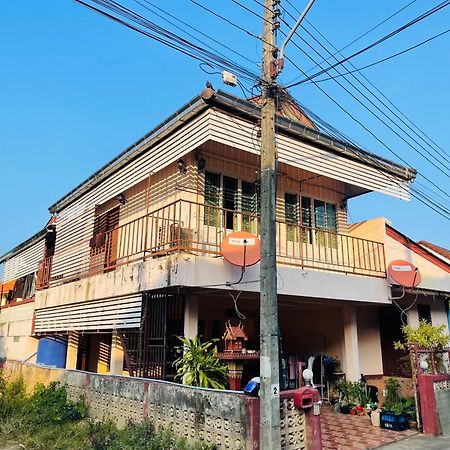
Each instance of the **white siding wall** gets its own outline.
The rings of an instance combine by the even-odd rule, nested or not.
[[[44,253],[44,237],[23,251],[14,256],[10,260],[5,261],[4,265],[3,282],[13,280],[37,271],[39,263],[43,259]]]
[[[279,161],[337,180],[353,185],[387,194],[396,197],[409,200],[409,191],[407,183],[399,181],[394,175],[387,175],[376,168],[367,165],[363,162],[354,161],[335,153],[300,142],[296,139],[278,134],[276,139]],[[259,153],[260,149],[255,130],[254,124],[237,119],[214,109],[211,118],[211,131],[212,139],[222,143],[254,153]]]
[[[100,205],[140,182],[148,178],[150,172],[156,172],[176,161],[183,155],[193,150],[206,141],[208,137],[208,113],[203,113],[184,127],[175,132],[161,143],[155,145],[147,152],[143,154],[122,168],[77,200],[71,205],[59,213],[57,224],[57,235],[56,246],[52,269],[52,279],[75,276],[82,266],[86,270],[89,266],[89,241],[92,236],[95,212],[95,206]]]
[[[74,276],[80,271],[86,271],[89,266],[89,240],[92,235],[96,205],[101,205],[107,201],[148,178],[149,173],[156,173],[208,141],[219,142],[255,154],[259,153],[258,143],[254,132],[254,124],[211,109],[204,112],[160,142],[147,144],[150,149],[84,194],[71,205],[60,212],[58,217],[56,249],[52,269],[52,280]],[[338,181],[386,193],[404,198],[409,197],[406,185],[404,189],[398,186],[398,180],[393,181],[394,177],[384,175],[376,169],[325,150],[319,149],[286,136],[278,135],[277,140],[280,161]]]

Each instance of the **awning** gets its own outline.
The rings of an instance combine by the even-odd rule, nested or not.
[[[127,328],[139,328],[141,320],[142,298],[142,293],[132,294],[132,295],[101,299],[102,300],[87,301],[39,309],[35,310],[35,320],[34,333],[73,331],[84,331],[111,330]]]

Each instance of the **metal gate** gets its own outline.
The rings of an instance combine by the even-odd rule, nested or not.
[[[183,335],[184,327],[184,299],[182,295],[159,292],[147,292],[143,294],[141,324],[139,329],[129,329],[120,331],[125,354],[125,364],[130,375],[140,377],[158,379],[173,379],[175,374],[173,363],[175,356],[175,348],[179,343],[177,336]]]

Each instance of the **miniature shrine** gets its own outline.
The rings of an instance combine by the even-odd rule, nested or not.
[[[231,325],[231,323],[227,321],[225,333],[222,338],[224,341],[224,352],[217,353],[216,357],[221,360],[226,361],[228,366],[228,373],[230,388],[232,390],[241,390],[241,385],[243,369],[243,365],[246,360],[255,360],[260,358],[259,352],[252,350],[246,350],[246,343],[248,339],[241,322],[236,326]]]

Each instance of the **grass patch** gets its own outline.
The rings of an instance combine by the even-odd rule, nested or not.
[[[22,444],[25,449],[36,450],[214,450],[215,446],[206,445],[202,443],[188,444],[185,439],[175,437],[171,429],[155,429],[149,422],[139,423],[129,422],[125,428],[119,430],[111,421],[93,421],[87,418],[87,407],[83,401],[73,402],[67,399],[67,393],[65,387],[51,382],[47,387],[39,383],[31,394],[26,393],[25,385],[22,379],[7,382],[0,370],[0,446],[5,446],[13,444]]]

